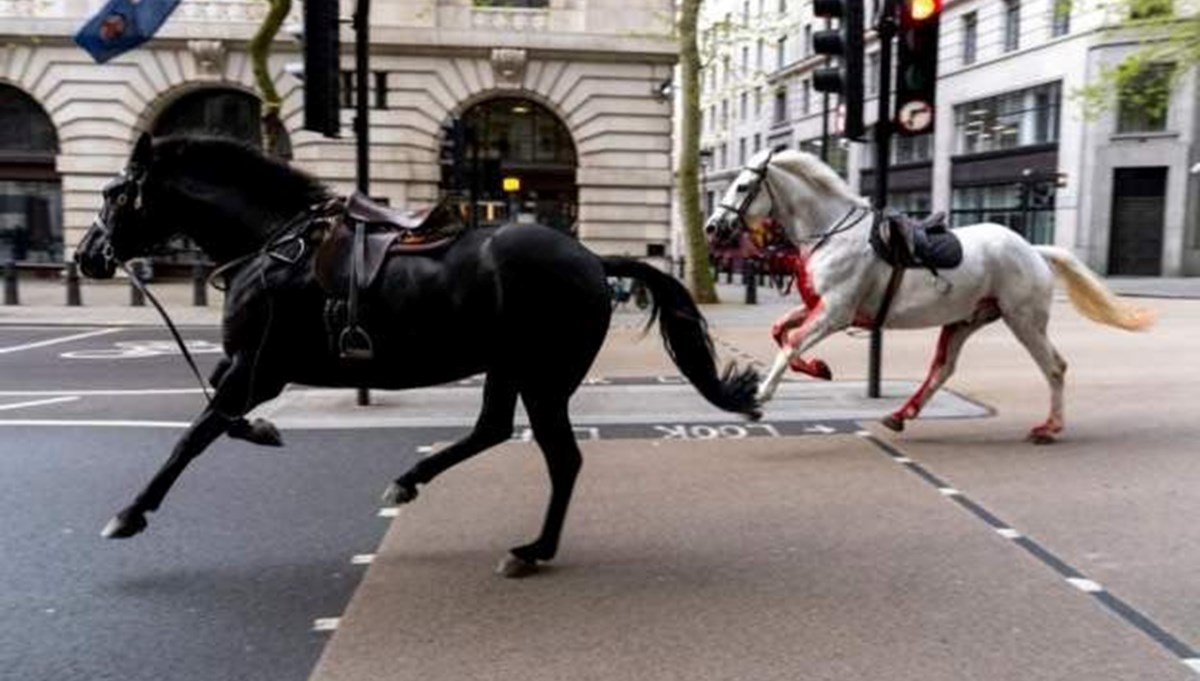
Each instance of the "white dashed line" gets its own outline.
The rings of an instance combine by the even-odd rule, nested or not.
[[[318,632],[323,632],[336,631],[340,622],[340,617],[330,617],[328,618],[318,618],[314,620],[312,630]]]
[[[102,335],[110,334],[123,330],[116,328],[106,328],[77,334],[28,343],[20,345],[0,348],[0,355],[12,353],[69,342]]]
[[[378,517],[394,518],[399,516],[400,510],[399,508],[391,507],[387,507],[385,508],[381,508],[378,512]]]
[[[1085,578],[1079,578],[1074,577],[1066,579],[1069,583],[1076,588],[1087,593],[1096,593],[1104,591],[1103,587],[1096,582]]]
[[[913,463],[913,459],[906,457],[893,457],[893,459],[896,463],[905,464],[909,464]]]
[[[996,533],[1007,539],[1014,540],[1020,538],[1022,535],[1014,529],[1005,527],[1006,528],[996,528]]]
[[[950,497],[953,496],[961,496],[962,494],[959,490],[949,487],[938,487],[938,492],[944,496]]]
[[[857,436],[866,438],[872,436],[872,432],[865,430],[859,430],[854,433]]]
[[[8,404],[0,404],[0,411],[10,410],[68,402],[72,402],[81,399],[77,396],[64,396],[59,397]]]
[[[355,565],[368,565],[374,562],[375,554],[356,554],[351,559],[351,563]]]
[[[1200,658],[1188,658],[1181,661],[1187,666],[1194,672],[1200,675]]]

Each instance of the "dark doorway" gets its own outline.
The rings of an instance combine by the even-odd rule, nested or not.
[[[1165,204],[1167,167],[1147,167],[1143,168],[1115,168],[1108,266],[1109,275],[1161,276],[1164,235]]]
[[[0,84],[0,264],[9,260],[60,263],[63,259],[63,241],[61,183],[55,167],[55,158],[58,152],[58,141],[52,121],[40,105],[31,97],[15,87]]]
[[[573,233],[577,219],[578,192],[576,182],[577,155],[570,132],[555,113],[533,101],[520,98],[496,98],[479,104],[464,112],[462,119],[467,129],[466,170],[464,174],[464,193],[469,207],[473,198],[473,209],[480,224],[516,221],[535,222]]]

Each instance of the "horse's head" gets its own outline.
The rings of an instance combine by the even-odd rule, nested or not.
[[[768,219],[794,243],[817,239],[831,229],[836,229],[847,220],[868,207],[867,203],[853,193],[843,179],[827,165],[811,154],[795,150],[766,150],[754,156],[729,187],[720,204],[706,224],[706,229],[711,245],[734,243],[744,231],[773,231],[764,227],[763,222]]]
[[[149,186],[153,152],[150,134],[142,134],[125,169],[102,189],[103,203],[92,225],[75,251],[74,258],[85,276],[101,279],[111,278],[119,264],[130,259],[146,255],[162,238],[152,232],[147,216],[153,193]]]
[[[770,216],[773,209],[774,199],[769,177],[774,151],[768,150],[756,155],[728,187],[720,203],[706,222],[705,229],[711,247],[715,249],[727,248],[738,243],[744,232],[756,230],[763,219]]]

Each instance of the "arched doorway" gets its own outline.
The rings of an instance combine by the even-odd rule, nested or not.
[[[261,124],[261,100],[256,96],[233,88],[211,87],[189,92],[175,99],[162,110],[154,121],[150,131],[156,136],[165,136],[174,134],[199,133],[233,138],[261,148],[263,144]],[[191,272],[192,265],[203,257],[197,247],[184,237],[179,237],[167,246],[162,254],[153,257],[153,276],[185,276]]]
[[[225,136],[244,141],[262,147],[261,118],[261,103],[258,97],[238,90],[227,88],[206,88],[184,94],[172,102],[159,114],[152,127],[152,133],[156,136],[184,133],[202,133]]]
[[[12,86],[0,83],[0,261],[63,262],[63,244],[61,182],[55,168],[55,158],[58,153],[58,140],[52,121],[43,109],[32,97]]]
[[[510,221],[536,222],[573,233],[577,221],[578,192],[576,181],[577,155],[570,132],[558,117],[547,108],[529,99],[505,97],[487,100],[468,109],[462,116],[467,132],[466,167],[464,183],[468,198],[473,197],[478,221],[482,224]],[[452,171],[443,168],[444,175]]]

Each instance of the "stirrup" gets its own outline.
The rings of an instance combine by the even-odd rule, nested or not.
[[[361,326],[354,325],[343,329],[339,337],[338,344],[339,353],[342,359],[363,360],[369,360],[373,358],[373,345],[370,337]]]

